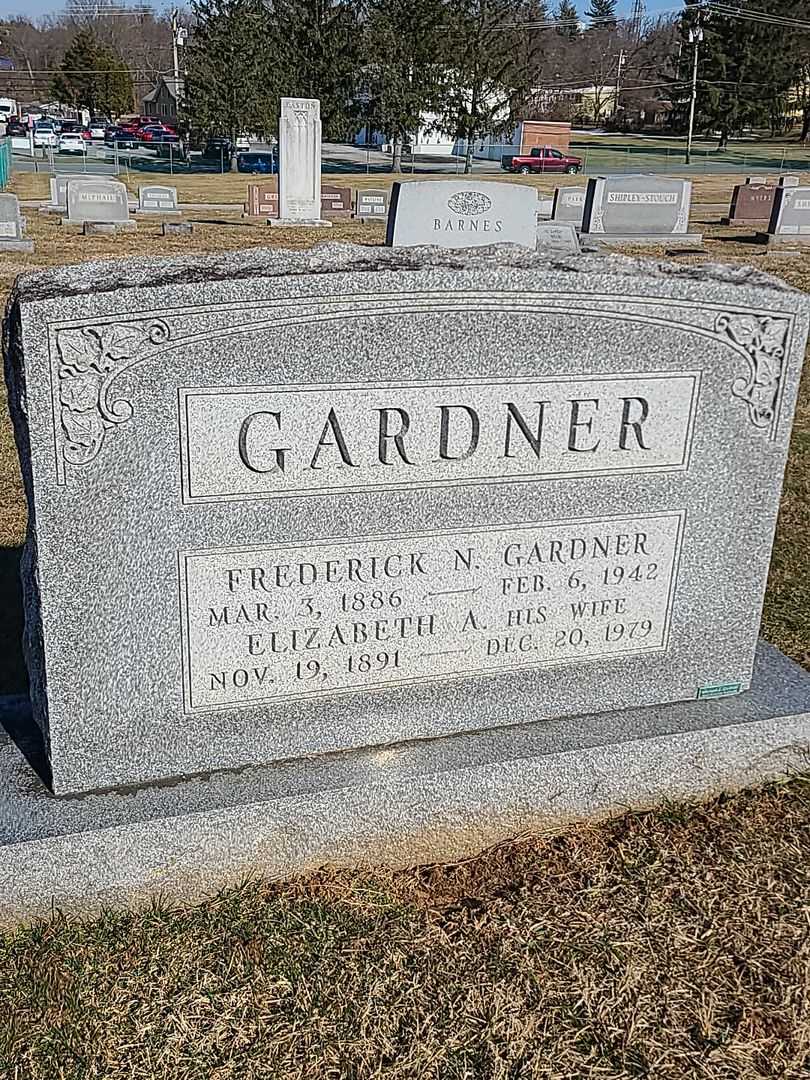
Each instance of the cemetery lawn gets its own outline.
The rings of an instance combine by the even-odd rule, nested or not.
[[[383,871],[329,872],[278,885],[252,882],[197,907],[111,914],[85,921],[60,917],[0,937],[0,1078],[131,1080],[390,1078],[394,1080],[652,1079],[810,1078],[810,776],[798,778],[697,806],[667,806],[547,837],[523,837],[463,863],[395,873]],[[83,237],[28,209],[34,255],[5,255],[0,262],[0,291],[5,296],[17,272],[104,256],[179,254],[266,245],[303,247],[326,239],[321,232],[275,230],[243,221],[235,214],[186,213],[196,224],[192,238],[162,238],[154,223],[115,237]],[[810,670],[810,382],[806,375],[800,396],[763,621],[766,638]],[[25,693],[17,564],[25,528],[25,507],[10,424],[3,405],[0,424],[0,693]],[[695,219],[709,238],[707,256],[678,255],[678,260],[751,262],[810,292],[810,252],[792,258],[760,253],[745,235],[721,228],[709,204],[728,201],[731,179],[700,181]],[[346,223],[331,229],[329,239],[379,244],[383,228]],[[24,185],[43,178],[15,179],[21,197]],[[240,202],[247,178],[237,177]]]

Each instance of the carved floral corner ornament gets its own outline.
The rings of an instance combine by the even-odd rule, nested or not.
[[[784,365],[786,339],[790,322],[784,318],[738,314],[718,316],[715,329],[727,336],[747,357],[749,364],[749,374],[747,378],[742,376],[734,380],[731,389],[732,394],[747,404],[751,421],[757,428],[765,429],[773,427],[776,416],[776,408]]]
[[[163,345],[170,337],[168,325],[162,320],[153,320],[58,330],[56,337],[58,356],[58,394],[59,416],[62,432],[62,453],[66,462],[78,466],[86,465],[98,455],[108,430],[130,419],[134,411],[130,400],[112,397],[113,384],[119,376],[155,346]]]

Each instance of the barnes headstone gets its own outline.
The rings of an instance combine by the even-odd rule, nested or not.
[[[534,189],[524,185],[493,182],[479,182],[468,180],[417,181],[394,184],[388,219],[386,243],[394,247],[430,245],[451,248],[487,246],[497,243],[513,243],[523,247],[534,248],[537,222],[537,196]]]

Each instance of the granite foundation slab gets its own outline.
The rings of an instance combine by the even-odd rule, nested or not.
[[[760,643],[751,691],[739,696],[559,719],[181,779],[148,787],[71,797],[53,797],[8,737],[0,733],[0,923],[7,925],[51,914],[52,910],[91,913],[108,906],[140,906],[159,894],[173,901],[195,902],[254,873],[276,878],[307,872],[326,864],[402,866],[467,857],[524,831],[551,832],[573,822],[597,819],[670,800],[701,798],[807,769],[810,751],[810,676],[770,646]],[[27,702],[0,698],[0,718],[36,760],[36,744],[26,742]],[[509,711],[512,698],[504,691],[499,706]]]
[[[31,240],[14,240],[8,241],[0,239],[0,254],[7,252],[21,252],[30,253],[34,251],[34,242]]]
[[[611,246],[624,245],[677,247],[703,245],[703,233],[689,233],[679,234],[667,233],[665,234],[644,235],[636,234],[599,234],[595,237],[591,234],[587,235],[588,239],[598,239],[599,243]],[[587,238],[584,234],[582,240]]]
[[[314,218],[310,219],[286,218],[267,218],[267,224],[276,227],[289,228],[294,227],[317,228],[331,228],[333,223],[327,220]]]

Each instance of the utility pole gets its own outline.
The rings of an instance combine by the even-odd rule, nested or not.
[[[173,8],[171,15],[172,47],[173,53],[173,72],[176,88],[179,80],[178,36],[178,17],[179,13],[177,8]]]
[[[699,50],[699,45],[703,38],[703,30],[698,26],[689,30],[689,42],[694,45],[692,84],[689,119],[685,164],[689,165],[691,161],[691,156],[696,105]]]
[[[621,85],[622,70],[627,60],[624,50],[622,49],[619,54],[614,108],[614,117],[618,117]]]

